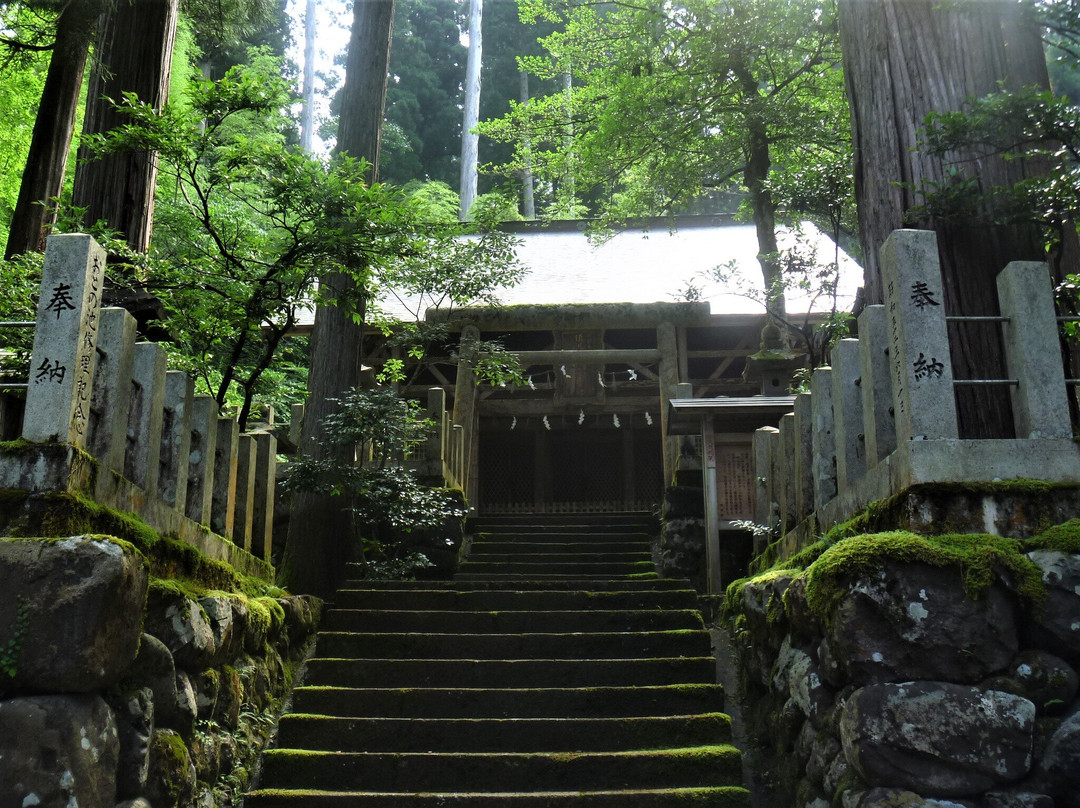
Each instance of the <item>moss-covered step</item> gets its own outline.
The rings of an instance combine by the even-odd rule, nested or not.
[[[654,590],[596,592],[575,590],[498,590],[466,588],[444,589],[435,588],[413,589],[361,588],[338,590],[334,600],[338,608],[349,609],[379,608],[392,609],[474,610],[479,609],[523,610],[630,609],[692,609],[697,607],[696,594],[691,590]]]
[[[475,634],[445,633],[417,633],[321,632],[316,642],[319,656],[341,658],[363,658],[538,659],[563,658],[570,659],[699,656],[711,654],[710,634],[702,630],[666,630],[661,631]]]
[[[513,579],[494,577],[489,580],[419,581],[373,581],[350,575],[344,584],[345,588],[375,588],[391,590],[441,589],[455,591],[547,591],[610,592],[688,590],[692,588],[690,582],[683,578],[662,579],[653,572],[648,577],[622,578],[562,579],[557,576],[548,576],[534,579],[518,576]]]
[[[712,683],[715,678],[715,660],[711,656],[649,659],[513,660],[368,659],[364,660],[312,658],[308,661],[305,682],[310,685],[358,687],[539,687],[556,682],[563,686],[586,687],[644,685],[668,685],[692,682]]]
[[[535,554],[566,553],[578,555],[597,553],[649,553],[650,546],[646,536],[635,539],[623,539],[615,538],[604,541],[596,541],[591,537],[561,541],[549,539],[542,541],[508,540],[493,536],[481,539],[474,539],[470,552],[471,557],[486,556],[492,553]]]
[[[503,718],[486,719],[348,718],[303,714],[288,714],[281,719],[276,742],[279,747],[334,751],[425,752],[430,751],[492,752],[530,752],[574,750],[619,751],[647,748],[670,748],[731,742],[731,718],[724,713],[714,712],[695,715],[618,718]]]
[[[576,545],[581,544],[603,546],[617,546],[621,544],[628,544],[633,546],[648,545],[651,537],[648,532],[640,532],[613,530],[598,532],[581,530],[573,531],[534,531],[519,530],[511,532],[495,531],[474,532],[474,544],[493,543],[511,545],[556,545],[563,544]]]
[[[360,688],[302,686],[294,690],[293,711],[303,713],[358,717],[482,718],[522,718],[539,717],[560,718],[689,715],[722,711],[725,705],[722,686],[710,684],[681,684],[662,686],[572,688],[568,687],[521,688]]]
[[[683,788],[675,789],[525,793],[391,793],[387,794],[289,790],[258,790],[245,799],[246,808],[343,808],[354,806],[368,808],[751,808],[750,793],[737,785],[707,788]]]
[[[306,750],[274,749],[264,753],[260,787],[319,788],[332,782],[338,790],[403,792],[476,791],[540,791],[594,789],[625,789],[737,785],[741,778],[741,756],[737,749],[727,744],[670,749],[617,752],[458,753],[390,753],[322,752]]]
[[[467,580],[466,575],[478,573],[504,575],[557,575],[563,578],[598,576],[614,577],[654,572],[655,568],[651,560],[626,561],[579,561],[575,560],[561,561],[554,560],[510,561],[467,560],[460,564],[458,580]]]
[[[694,610],[458,610],[387,610],[338,608],[327,612],[321,625],[324,631],[353,631],[505,634],[527,632],[539,629],[549,633],[575,632],[652,631],[687,629],[705,629],[700,614]]]
[[[648,548],[627,550],[623,549],[608,551],[584,551],[566,550],[567,545],[563,544],[552,545],[559,549],[548,552],[531,550],[519,552],[508,551],[506,545],[474,545],[470,553],[471,563],[521,563],[544,564],[627,563],[633,564],[652,563],[651,553]],[[527,545],[533,549],[539,545]]]

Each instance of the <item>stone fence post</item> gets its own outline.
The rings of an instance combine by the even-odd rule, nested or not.
[[[1017,438],[1026,439],[1069,439],[1072,434],[1051,281],[1047,264],[1032,262],[1012,262],[996,277],[1001,314],[1010,319],[1004,324],[1003,333],[1007,365],[1010,376],[1019,382],[1011,391]]]
[[[912,440],[954,439],[958,437],[958,429],[951,358],[949,347],[936,234],[932,231],[916,230],[897,230],[892,233],[881,248],[881,267],[885,296],[897,442]]]
[[[35,442],[57,441],[85,449],[91,406],[91,397],[95,370],[105,256],[104,251],[91,236],[77,234],[51,235],[47,241],[37,313],[22,433],[24,439]]]

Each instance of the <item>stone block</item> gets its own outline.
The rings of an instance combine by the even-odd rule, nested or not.
[[[239,436],[236,418],[218,418],[216,444],[214,454],[214,466],[211,519],[210,526],[215,533],[231,539],[234,533],[237,477],[237,467]]]
[[[819,511],[836,496],[836,449],[834,431],[834,410],[833,403],[832,372],[830,368],[818,368],[811,374],[812,418],[812,444],[813,458],[812,465],[814,496],[814,510]]]
[[[110,700],[116,725],[119,744],[119,757],[116,782],[118,799],[128,799],[137,797],[144,791],[149,769],[149,751],[154,729],[154,703],[152,689],[142,688],[124,693]]]
[[[785,532],[797,524],[797,506],[796,461],[798,453],[798,431],[796,427],[794,413],[788,413],[781,417],[779,429],[780,439],[776,473],[780,491],[779,499],[781,522],[781,532]]]
[[[171,653],[177,666],[188,671],[198,671],[211,664],[217,649],[211,622],[200,604],[180,593],[170,589],[156,588],[150,591],[146,604],[145,630],[163,643]]]
[[[166,357],[162,348],[156,343],[142,342],[136,344],[133,363],[132,390],[129,411],[124,476],[152,497],[156,497],[160,473],[161,432],[164,409],[164,396],[166,365]]]
[[[872,305],[866,307],[858,317],[859,351],[864,442],[867,468],[872,468],[896,449],[896,428],[893,410],[892,382],[888,357],[887,325],[884,305]]]
[[[795,396],[794,407],[794,420],[796,436],[796,449],[794,470],[795,480],[795,508],[796,522],[800,521],[814,512],[813,457],[813,407],[811,394],[803,393]]]
[[[866,459],[861,388],[862,382],[858,339],[842,339],[833,347],[831,357],[834,415],[834,441],[836,457],[837,490],[842,492],[854,485],[866,472]]]
[[[151,745],[151,775],[148,781],[146,796],[155,808],[176,808],[190,805],[195,792],[196,782],[196,771],[191,759],[189,749],[178,734],[171,730],[156,730]]]
[[[233,539],[236,544],[253,553],[253,536],[252,532],[255,506],[255,489],[257,448],[253,435],[239,435],[237,443],[236,481],[236,500]]]
[[[1025,639],[1034,646],[1043,648],[1063,658],[1074,666],[1080,666],[1080,583],[1080,556],[1048,551],[1035,551],[1026,555],[1040,569],[1047,592],[1047,597],[1034,614],[1029,614],[1024,628]]]
[[[937,237],[933,231],[915,230],[896,230],[881,247],[880,260],[885,297],[895,418],[898,441],[913,440],[956,439],[958,434],[953,372],[945,316]]]
[[[252,531],[251,552],[258,557],[269,562],[272,554],[272,548],[277,462],[277,439],[272,433],[260,432],[253,436],[256,449],[254,465],[252,504]]]
[[[771,455],[780,432],[775,427],[763,427],[756,430],[752,438],[752,444],[755,472],[755,523],[771,528],[775,526],[773,486],[774,482],[771,470]]]
[[[303,436],[304,418],[306,408],[304,404],[293,404],[290,408],[289,440],[298,450]]]
[[[840,721],[841,739],[847,761],[869,785],[909,788],[929,797],[958,797],[978,795],[992,788],[1013,783],[1025,777],[1032,766],[1032,746],[1035,706],[1026,699],[997,691],[984,692],[976,688],[944,682],[914,681],[866,686],[854,692],[846,702]]]
[[[43,695],[0,700],[0,805],[23,808],[46,807],[113,808],[116,803],[116,773],[119,751],[116,723],[107,704],[98,695]]]
[[[200,396],[194,399],[192,415],[188,461],[188,474],[185,513],[188,518],[202,525],[210,526],[212,516],[215,458],[217,444],[218,410],[216,402],[212,397]]]
[[[191,377],[181,371],[170,371],[166,373],[163,403],[162,438],[160,454],[160,466],[159,491],[161,500],[166,504],[183,510],[186,505],[191,437],[192,412],[194,403],[194,386]]]
[[[123,475],[126,443],[128,410],[136,335],[136,320],[123,308],[107,308],[102,310],[97,346],[98,350],[91,405],[91,413],[86,450],[105,467]]]
[[[1002,315],[1010,319],[1003,326],[1002,332],[1009,376],[1018,380],[1018,386],[1010,388],[1017,437],[1023,439],[1070,439],[1072,434],[1052,285],[1047,264],[1031,262],[1010,262],[998,276],[997,287]]]
[[[846,679],[856,685],[911,679],[939,678],[972,684],[1005,667],[1020,647],[1012,595],[1002,586],[992,585],[978,601],[964,594],[960,570],[953,568],[886,561],[878,571],[862,573],[837,583],[843,594],[826,621],[829,647]]]
[[[0,649],[14,643],[18,650],[14,683],[18,688],[39,692],[86,692],[103,689],[117,681],[137,655],[148,576],[145,560],[137,551],[100,537],[79,536],[57,540],[15,539],[0,541]]]
[[[97,357],[96,352],[105,261],[105,252],[92,237],[80,234],[50,235],[47,243],[38,303],[22,433],[22,437],[31,442],[60,441],[84,448],[91,409],[91,396]]]

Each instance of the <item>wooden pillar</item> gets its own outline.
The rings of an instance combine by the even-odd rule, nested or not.
[[[679,362],[676,329],[670,322],[662,322],[657,329],[657,342],[660,353],[659,367],[661,432],[663,436],[663,470],[665,487],[672,484],[677,463],[678,451],[678,438],[668,436],[668,417],[669,401],[675,396],[676,386],[679,382]]]
[[[477,388],[475,374],[468,364],[473,352],[471,344],[480,338],[479,329],[473,325],[467,325],[461,331],[453,412],[453,423],[463,428],[464,436],[463,455],[460,460],[462,475],[461,484],[468,502],[474,502],[475,484],[472,474],[475,437]]]

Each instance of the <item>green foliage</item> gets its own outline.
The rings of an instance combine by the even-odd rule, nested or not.
[[[489,219],[500,222],[511,221],[520,221],[524,220],[519,212],[516,198],[505,191],[493,191],[477,196],[470,208],[468,216],[471,219]]]
[[[284,111],[292,100],[278,60],[261,51],[252,51],[250,65],[230,69],[220,81],[194,80],[185,101],[158,112],[130,97],[121,105],[131,123],[93,140],[97,151],[156,150],[161,164],[152,261],[135,273],[145,286],[160,297],[169,312],[165,325],[174,338],[172,364],[193,374],[202,389],[214,396],[220,406],[236,405],[243,424],[257,396],[281,402],[288,392],[299,395],[307,362],[305,346],[283,348],[304,307],[314,303],[316,279],[336,273],[353,279],[347,295],[330,281],[318,287],[319,303],[344,306],[361,319],[370,300],[392,296],[415,307],[419,319],[425,307],[488,300],[497,286],[515,282],[523,270],[514,262],[512,238],[496,232],[432,223],[423,206],[388,185],[367,182],[368,164],[343,156],[325,164],[289,144],[291,124]]]
[[[453,223],[457,222],[460,205],[460,196],[447,183],[437,180],[425,181],[414,180],[405,184],[402,189],[410,201],[422,208],[422,217],[433,222]]]
[[[765,0],[744,0],[719,5],[703,2],[595,5],[539,0],[522,9],[530,19],[556,22],[562,27],[542,40],[546,54],[519,60],[530,73],[544,80],[570,75],[569,85],[513,107],[508,116],[481,124],[481,134],[516,145],[515,157],[503,169],[513,173],[529,165],[549,185],[548,200],[571,204],[558,187],[574,186],[569,196],[610,218],[676,211],[709,190],[736,186],[747,166],[752,128],[763,130],[773,175],[843,160],[848,135],[834,12],[830,4],[801,0],[781,4]]]
[[[33,321],[36,317],[36,301],[39,290],[43,255],[31,252],[16,256],[9,260],[0,260],[0,320],[21,321]],[[33,329],[0,328],[0,379],[17,383],[25,382],[29,371],[29,363],[33,339]]]
[[[387,130],[383,134],[383,147],[389,146],[380,159],[380,179],[402,186],[412,180],[438,181],[449,186],[457,186],[462,118],[462,83],[467,52],[461,41],[461,29],[464,23],[463,5],[453,0],[398,0],[395,10],[389,70],[394,79],[387,86],[386,109]]]
[[[0,84],[4,88],[0,95],[0,120],[4,120],[4,136],[0,142],[0,243],[6,243],[10,222],[18,196],[22,175],[30,145],[36,114],[44,83],[49,61],[48,53],[28,52],[13,61],[9,58],[0,62]],[[0,8],[0,28],[6,29],[10,23],[8,8]]]
[[[340,497],[353,520],[354,534],[351,538],[358,560],[381,562],[380,573],[403,572],[426,566],[423,559],[416,558],[403,542],[404,535],[419,530],[439,528],[447,519],[463,517],[466,509],[449,491],[422,486],[414,474],[400,465],[400,461],[427,436],[432,425],[421,417],[418,405],[402,400],[390,389],[353,389],[336,402],[338,408],[320,424],[319,443],[329,449],[322,458],[303,458],[291,464],[283,488]],[[353,462],[354,453],[363,460],[360,464]]]

